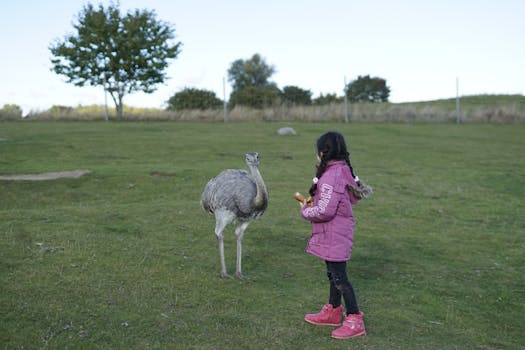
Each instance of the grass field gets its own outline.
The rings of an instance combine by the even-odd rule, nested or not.
[[[5,349],[506,349],[522,349],[525,345],[525,156],[525,125],[262,123],[198,123],[0,122],[0,174],[10,174],[82,169],[93,172],[80,178],[45,181],[0,181],[0,348]],[[314,173],[314,142],[319,134],[332,128],[344,132],[350,145],[354,168],[376,191],[372,197],[356,206],[356,241],[348,272],[365,315],[368,337],[340,341],[329,338],[331,329],[312,326],[302,321],[305,313],[317,311],[326,301],[328,289],[323,262],[303,253],[310,226],[300,218],[292,193],[307,190]],[[244,241],[243,272],[252,278],[251,282],[220,279],[213,217],[203,212],[198,202],[206,181],[224,168],[244,168],[243,153],[256,150],[262,155],[260,168],[270,192],[270,204],[264,216],[248,228]],[[226,240],[227,265],[232,272],[235,264],[235,239],[230,228]],[[294,137],[277,136],[277,128],[290,125],[300,134]]]

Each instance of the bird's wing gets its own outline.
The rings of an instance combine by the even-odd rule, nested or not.
[[[205,209],[212,212],[220,208],[232,211],[237,216],[241,217],[250,215],[253,201],[256,195],[257,190],[255,184],[248,171],[240,169],[226,169],[208,182],[202,195],[202,204]]]

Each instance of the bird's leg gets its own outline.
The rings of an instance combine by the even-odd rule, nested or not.
[[[236,275],[237,277],[244,280],[250,279],[246,276],[242,274],[241,266],[242,252],[242,243],[244,232],[248,226],[250,222],[245,222],[243,223],[242,223],[236,228],[235,233],[237,237],[237,254]]]
[[[227,273],[226,264],[225,265],[224,246],[224,238],[221,234],[220,238],[218,235],[219,252],[220,254],[221,268],[221,272],[220,274],[222,278],[228,278],[232,279],[233,277]]]
[[[219,250],[221,266],[221,272],[220,274],[222,278],[233,278],[232,276],[227,273],[227,272],[224,253],[224,237],[223,232],[225,227],[227,223],[223,220],[217,220],[216,225],[215,233],[217,237],[218,241]]]

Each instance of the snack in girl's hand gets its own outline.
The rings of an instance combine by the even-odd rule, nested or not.
[[[304,203],[306,199],[301,193],[297,192],[295,192],[294,197],[296,200],[302,203]]]
[[[312,205],[313,201],[312,197],[310,196],[307,198],[304,197],[301,193],[297,192],[294,194],[294,198],[301,203],[305,204],[306,205]]]

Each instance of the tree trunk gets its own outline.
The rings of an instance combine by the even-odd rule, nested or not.
[[[120,121],[122,120],[123,110],[122,112],[123,106],[122,108],[122,104],[119,100],[119,103],[116,104],[117,115],[117,119]]]
[[[123,96],[120,92],[118,95],[118,99],[117,110],[118,120],[121,121],[123,116]]]
[[[116,110],[117,114],[117,119],[118,121],[122,120],[123,114],[123,95],[122,95],[119,93],[116,97],[114,93],[115,92],[110,92],[110,94],[112,98],[115,105]]]

